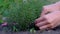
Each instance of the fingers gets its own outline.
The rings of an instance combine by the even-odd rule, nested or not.
[[[47,30],[55,28],[57,26],[53,23],[49,23],[51,24],[47,24],[39,27],[39,29],[44,30],[46,30],[47,28]]]
[[[42,30],[43,29],[47,29],[53,26],[49,25],[51,24],[46,24],[48,25],[45,25],[38,28]]]
[[[48,21],[42,21],[44,22],[37,23],[36,26],[41,27],[39,26],[43,26],[49,23],[46,22]]]
[[[35,20],[35,24],[39,23],[47,19],[44,19],[46,18],[41,17]]]
[[[44,20],[44,21],[37,23],[36,26],[40,28],[38,29],[42,29],[40,30],[45,29],[51,29],[51,27],[50,22],[49,24],[47,20]]]

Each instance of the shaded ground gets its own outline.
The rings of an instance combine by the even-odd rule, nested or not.
[[[2,28],[0,28],[0,34],[60,34],[60,27],[55,28],[54,30],[42,31],[31,32],[27,31],[15,32],[6,32],[2,31]],[[8,29],[8,31],[9,31],[9,30]]]
[[[60,34],[60,31],[55,31],[49,30],[51,31],[46,31],[42,32],[38,31],[34,33],[28,32],[24,32],[12,33],[15,34]]]
[[[34,33],[32,33],[27,31],[23,32],[24,31],[18,32],[5,32],[1,31],[3,32],[0,31],[0,34],[60,34],[60,30],[52,31],[54,30],[50,30],[48,31],[44,31],[42,32],[38,31]]]

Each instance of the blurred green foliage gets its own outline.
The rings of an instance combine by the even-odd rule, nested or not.
[[[4,16],[2,17],[7,17],[8,18],[7,22],[10,24],[13,24],[11,23],[16,22],[18,25],[18,27],[13,26],[15,27],[13,27],[13,32],[15,29],[22,30],[27,30],[29,26],[30,23],[34,22],[35,19],[39,17],[42,9],[42,6],[53,3],[54,2],[52,2],[48,0],[0,0],[0,15]],[[1,21],[1,20],[0,19],[0,21]]]

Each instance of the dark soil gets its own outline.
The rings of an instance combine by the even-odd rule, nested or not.
[[[0,34],[60,34],[60,30],[55,30],[57,31],[51,30],[47,31],[42,31],[44,32],[36,31],[35,33],[27,31],[23,32],[24,31],[18,32],[6,32],[0,31]]]
[[[15,32],[5,32],[1,30],[0,29],[0,34],[60,34],[60,26],[56,28],[51,30],[45,31],[41,31],[41,30],[34,32],[25,31]],[[8,29],[8,31],[9,31],[9,30]]]

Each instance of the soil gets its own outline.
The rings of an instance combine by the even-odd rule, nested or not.
[[[5,32],[0,30],[0,34],[60,34],[60,27],[54,29],[53,30],[43,31],[40,30],[35,32],[24,31],[16,32]]]
[[[44,32],[37,31],[33,33],[33,32],[26,31],[16,32],[6,32],[0,31],[0,34],[60,34],[60,30],[55,30],[57,31],[51,30],[47,31],[42,31]]]

